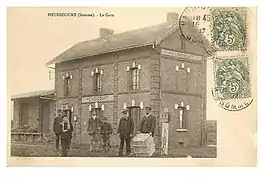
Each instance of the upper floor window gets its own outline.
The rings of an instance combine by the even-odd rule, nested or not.
[[[131,69],[130,79],[131,77],[130,82],[130,89],[133,90],[137,90],[139,86],[139,72],[138,68],[135,68]]]
[[[64,96],[68,96],[72,89],[71,88],[71,83],[72,75],[69,75],[69,73],[67,73],[66,76],[63,76],[64,82]]]
[[[97,67],[95,71],[96,72],[92,71],[92,75],[94,79],[92,80],[94,81],[93,85],[93,89],[95,93],[103,92],[102,91],[102,80],[103,70],[98,71],[100,70],[98,69]]]
[[[127,67],[128,77],[129,90],[138,90],[139,88],[139,71],[141,68],[140,64],[136,66],[134,62],[132,66],[132,67],[127,66],[129,67]]]

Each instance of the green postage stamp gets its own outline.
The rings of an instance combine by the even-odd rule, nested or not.
[[[217,60],[214,61],[214,78],[216,97],[218,99],[224,100],[227,99],[238,99],[249,98],[251,97],[250,82],[249,72],[248,61],[247,59],[241,59],[237,59]]]
[[[247,13],[245,8],[216,8],[212,13],[213,20],[212,37],[212,41],[211,39],[212,46],[216,49],[220,51],[243,51],[247,49],[246,47],[247,43],[247,32],[246,34],[247,29],[247,25],[246,15]]]

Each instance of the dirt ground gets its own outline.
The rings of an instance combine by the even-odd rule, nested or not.
[[[59,157],[61,152],[59,152],[55,151],[55,147],[54,143],[30,143],[30,144],[22,142],[12,142],[11,149],[11,156],[22,157]],[[187,147],[183,147],[181,148],[177,148],[169,150],[169,156],[164,156],[168,158],[170,157],[179,158],[183,157],[187,157],[189,155],[193,158],[216,158],[217,154],[216,147],[191,147],[185,148]],[[89,145],[75,145],[73,144],[68,152],[68,156],[71,157],[117,157],[118,147],[112,147],[106,154],[101,148],[100,152],[90,152],[89,149]],[[154,154],[153,157],[164,157],[160,155],[160,151],[157,149]],[[125,151],[124,154],[125,156]]]

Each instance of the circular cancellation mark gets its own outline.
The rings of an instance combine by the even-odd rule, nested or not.
[[[181,15],[179,19],[179,26],[181,33],[185,39],[189,42],[193,44],[196,44],[200,46],[205,49],[205,50],[209,55],[213,55],[213,50],[211,44],[212,35],[213,21],[212,12],[211,8],[207,7],[189,7],[185,8]]]

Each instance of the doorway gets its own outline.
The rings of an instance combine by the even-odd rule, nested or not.
[[[50,129],[50,102],[43,102],[42,105],[42,111],[43,115],[42,113],[43,127],[43,133],[49,133]]]
[[[20,114],[19,112],[20,116],[19,121],[19,126],[21,126],[28,125],[29,119],[28,121],[29,116],[28,107],[28,103],[21,103],[20,106]]]
[[[128,109],[128,114],[131,119],[132,117],[132,119],[134,123],[134,136],[136,135],[139,128],[141,122],[140,117],[140,107],[138,106],[134,106],[126,108]]]

